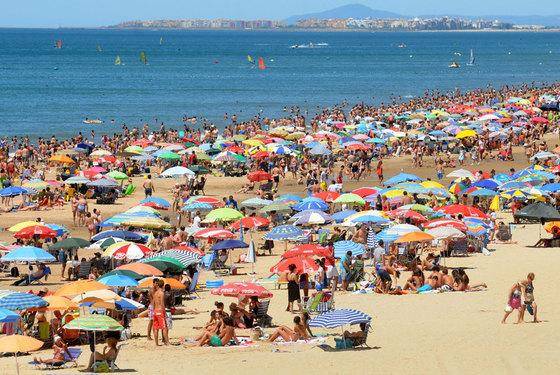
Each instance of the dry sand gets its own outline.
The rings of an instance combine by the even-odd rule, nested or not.
[[[560,331],[560,300],[553,286],[558,282],[557,267],[560,262],[560,251],[556,249],[536,249],[526,247],[535,243],[539,236],[539,225],[527,225],[516,230],[513,235],[517,244],[491,246],[492,256],[475,255],[447,260],[447,265],[466,267],[472,284],[483,282],[488,283],[488,290],[480,292],[393,296],[366,294],[337,293],[335,306],[355,308],[373,316],[373,330],[368,338],[369,349],[329,352],[313,345],[301,344],[281,346],[262,343],[246,348],[185,348],[181,346],[157,347],[145,337],[147,319],[135,319],[131,331],[140,333],[142,337],[129,340],[116,361],[123,371],[142,374],[213,373],[254,374],[258,373],[361,374],[378,372],[412,374],[476,374],[484,372],[502,374],[535,374],[556,373],[560,371],[560,344],[557,336]],[[509,324],[500,324],[506,302],[508,290],[514,282],[521,280],[529,272],[536,272],[535,295],[542,323],[515,325],[515,314],[510,317]],[[2,228],[40,216],[46,221],[67,225],[74,236],[87,237],[86,229],[73,227],[69,207],[48,211],[0,214]],[[208,320],[208,312],[197,315],[175,317],[170,336],[172,342],[195,336],[194,327],[203,325]],[[412,170],[409,157],[385,161],[385,176],[392,176],[402,170],[433,178],[435,173],[431,158],[423,168]],[[293,315],[285,311],[287,296],[286,290],[275,290],[270,309],[275,324],[291,325]],[[245,178],[222,178],[210,177],[206,193],[221,197],[238,189]],[[132,197],[121,199],[115,206],[100,206],[104,219],[134,205],[144,196],[138,190]],[[515,162],[485,162],[479,168],[506,171],[511,167],[520,168],[526,166],[525,159],[518,148]],[[204,291],[199,293],[201,298],[186,303],[186,307],[205,311],[211,310],[216,297]],[[258,277],[269,276],[268,268],[276,262],[282,249],[277,247],[275,256],[259,257],[255,268]],[[15,374],[14,357],[0,358],[0,374]],[[173,181],[157,179],[155,195],[169,197],[169,189]],[[290,180],[282,182],[280,192],[302,192],[304,188]],[[45,286],[54,291],[60,284],[60,266],[53,266],[54,276]],[[78,369],[55,371],[61,374],[73,374],[84,370],[89,354],[86,347]],[[27,364],[31,356],[21,357],[21,374],[36,373],[33,367]],[[376,185],[379,181],[370,180],[348,183],[345,188]],[[326,342],[334,347],[333,334],[340,334],[339,330],[317,330],[317,333],[330,334]],[[0,279],[0,288],[26,290],[30,287],[9,287],[12,279]],[[226,277],[226,281],[251,280],[251,275]],[[11,233],[2,232],[0,240],[11,241]],[[47,350],[38,354],[49,358],[53,351]],[[200,279],[214,278],[213,274],[205,272]],[[219,298],[226,303],[233,302],[233,298]],[[400,280],[400,286],[409,274],[404,273]],[[250,272],[250,266],[244,266],[241,272]],[[240,202],[250,196],[236,196]],[[552,147],[557,141],[548,141]],[[89,254],[81,250],[80,256]]]

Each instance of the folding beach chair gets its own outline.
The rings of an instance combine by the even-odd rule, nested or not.
[[[66,368],[77,367],[78,365],[77,360],[80,356],[82,352],[81,348],[75,347],[77,348],[68,348],[70,355],[69,357],[68,353],[64,352],[64,359],[63,361],[46,364],[33,361],[29,363],[35,366],[36,369],[45,370],[54,370]]]
[[[262,300],[264,301],[260,301],[260,302],[256,315],[257,324],[261,327],[265,328],[266,327],[270,327],[272,324],[272,317],[268,315],[268,311],[270,303],[270,300]]]
[[[79,271],[77,275],[77,279],[86,279],[88,278],[91,271],[92,265],[92,263],[88,261],[84,261],[86,262],[81,262],[79,267]]]

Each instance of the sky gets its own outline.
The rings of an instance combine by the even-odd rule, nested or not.
[[[489,15],[547,15],[560,14],[560,0],[540,0],[536,1],[518,0],[303,0],[0,0],[0,27],[67,27],[78,26],[85,27],[110,25],[129,20],[148,19],[213,18],[258,19],[284,19],[290,16],[325,10],[351,3],[360,3],[376,9],[390,11],[406,15],[468,15],[472,16]]]

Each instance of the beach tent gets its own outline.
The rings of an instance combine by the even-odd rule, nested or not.
[[[521,209],[515,213],[514,218],[520,221],[528,222],[532,222],[551,221],[560,220],[560,212],[554,207],[544,203],[540,202],[536,202],[525,207]]]

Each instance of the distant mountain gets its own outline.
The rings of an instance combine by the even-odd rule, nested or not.
[[[284,21],[288,24],[294,24],[301,20],[308,19],[340,19],[351,18],[362,19],[366,18],[381,19],[386,19],[409,18],[407,17],[396,13],[379,10],[375,10],[367,6],[360,4],[349,4],[332,9],[320,12],[291,16]]]

